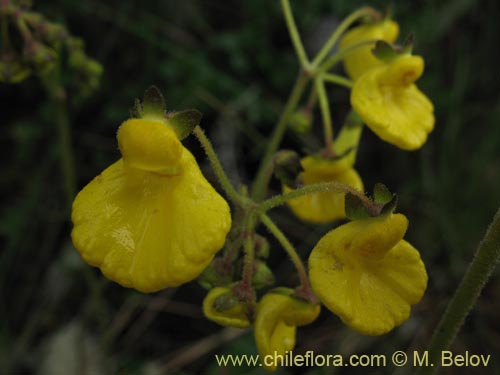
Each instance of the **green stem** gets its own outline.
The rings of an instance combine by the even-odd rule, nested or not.
[[[257,210],[259,213],[263,213],[271,209],[284,204],[288,201],[306,195],[324,192],[329,192],[350,193],[356,195],[366,204],[372,204],[368,198],[361,192],[348,185],[336,182],[321,182],[315,184],[307,185],[280,195],[275,196],[266,200],[259,204]]]
[[[329,73],[325,73],[320,77],[326,82],[334,83],[335,84],[351,89],[353,86],[353,81],[345,77],[334,74]]]
[[[307,271],[302,261],[294,247],[282,231],[278,227],[266,214],[262,214],[260,218],[262,222],[267,228],[271,234],[275,237],[288,254],[298,273],[300,281],[300,290],[307,291],[305,297],[310,300],[315,298],[310,285],[307,274]]]
[[[340,51],[320,65],[317,71],[317,74],[320,75],[330,69],[336,64],[342,60],[348,55],[357,49],[371,45],[375,45],[378,39],[370,39],[372,40],[367,40],[356,43]]]
[[[282,8],[285,18],[287,25],[288,30],[301,65],[304,70],[308,70],[310,66],[309,60],[308,59],[300,37],[291,9],[290,4],[288,0],[282,0],[281,2]]]
[[[199,141],[203,148],[220,183],[222,187],[230,199],[236,204],[242,206],[246,203],[245,202],[241,195],[237,192],[233,185],[230,181],[223,168],[216,154],[210,141],[202,129],[198,124],[194,129],[193,132]]]
[[[422,374],[432,374],[436,372],[439,367],[439,361],[442,351],[447,350],[453,342],[463,323],[467,315],[473,308],[479,296],[481,291],[488,280],[500,259],[500,208],[496,214],[477,250],[475,255],[469,267],[438,325],[435,330],[429,345],[429,362],[435,366],[424,367],[420,369]]]
[[[318,95],[319,101],[323,122],[324,135],[325,145],[326,150],[328,154],[333,153],[333,129],[330,109],[324,83],[321,77],[317,77],[314,82],[316,90]]]
[[[297,79],[283,111],[278,122],[275,127],[264,156],[261,161],[256,177],[251,187],[252,198],[256,201],[262,200],[266,193],[269,180],[268,170],[268,166],[278,148],[283,137],[291,115],[293,114],[310,78],[307,74],[301,73]]]
[[[324,59],[338,40],[351,25],[358,20],[363,17],[367,16],[371,16],[375,18],[379,16],[379,13],[370,7],[363,7],[354,12],[347,17],[342,22],[335,30],[324,45],[320,51],[315,57],[312,63],[312,66],[315,67],[319,65]]]

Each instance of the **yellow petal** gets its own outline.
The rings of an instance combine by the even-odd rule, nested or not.
[[[72,220],[74,224],[72,238],[76,248],[87,262],[100,268],[106,277],[126,287],[131,287],[143,292],[151,292],[185,283],[197,277],[210,262],[215,254],[223,245],[231,224],[229,208],[226,202],[204,178],[194,158],[188,150],[183,149],[180,165],[183,173],[173,176],[167,176],[127,167],[121,159],[109,167],[86,186],[77,196],[73,204]]]
[[[433,106],[429,99],[412,83],[423,73],[423,60],[416,56],[404,56],[387,65],[375,68],[361,76],[355,83],[351,93],[351,104],[369,128],[376,133],[380,138],[405,150],[412,150],[420,148],[426,141],[429,133],[433,130],[434,122]]]
[[[124,161],[128,166],[139,169],[149,171],[172,175],[180,173],[180,168],[181,156],[184,148],[175,133],[173,129],[168,126],[166,122],[148,119],[137,119],[133,118],[126,121],[121,125],[118,131],[117,136],[119,147]]]
[[[358,43],[370,40],[384,40],[391,43],[395,41],[399,32],[399,27],[397,23],[391,20],[386,19],[379,23],[368,24],[364,24],[354,28],[347,32],[340,41],[339,47],[341,51]],[[374,56],[371,51],[374,47],[374,44],[361,47],[354,50],[347,55],[344,60],[344,67],[349,76],[355,81],[364,73],[374,67],[383,65],[383,63]]]
[[[291,351],[295,345],[295,340],[296,326],[300,326],[309,324],[315,320],[319,314],[320,310],[320,305],[313,305],[290,296],[271,292],[265,295],[259,302],[256,316],[254,333],[258,351],[264,364],[268,370],[275,371],[277,363],[267,367],[264,358],[267,354],[275,359],[277,355],[285,355],[287,351]]]
[[[335,191],[307,195],[288,201],[287,203],[297,217],[305,221],[316,223],[327,223],[338,219],[345,218],[344,193]],[[349,161],[343,159],[339,161],[325,160],[311,157],[307,157],[301,160],[304,171],[300,176],[304,185],[308,185],[321,182],[338,182],[352,187],[361,191],[363,190],[363,184],[361,179],[357,172],[349,166]],[[284,193],[292,190],[284,185]]]
[[[219,311],[215,305],[216,301],[219,297],[235,298],[228,287],[215,287],[208,293],[203,302],[203,312],[207,318],[221,325],[240,328],[246,328],[250,326],[250,322],[246,314],[244,306],[242,303],[235,303],[232,307]]]
[[[350,222],[331,231],[321,239],[313,250],[309,259],[309,272],[311,284],[314,291],[327,308],[340,317],[343,322],[358,332],[369,335],[380,335],[388,332],[408,319],[411,306],[420,300],[426,288],[427,276],[424,265],[417,250],[407,242],[401,239],[406,229],[407,221],[402,214],[393,215]],[[380,244],[374,242],[378,237]],[[364,224],[365,230],[361,229]]]

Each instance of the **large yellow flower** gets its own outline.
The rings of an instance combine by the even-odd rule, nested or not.
[[[126,287],[131,287],[143,292],[151,292],[185,283],[197,277],[210,262],[215,254],[223,245],[231,224],[230,212],[227,203],[204,178],[193,156],[180,142],[166,120],[150,119],[131,119],[122,124],[118,133],[118,141],[123,158],[111,165],[79,192],[73,204],[72,219],[74,226],[72,233],[73,243],[85,261],[100,268],[106,277]]]
[[[420,301],[426,288],[427,278],[425,267],[417,250],[410,244],[402,239],[406,231],[408,223],[406,217],[400,214],[387,214],[382,216],[353,221],[331,231],[322,238],[313,250],[309,259],[309,274],[313,290],[326,307],[339,316],[343,322],[358,332],[369,335],[380,335],[388,332],[408,319],[410,312],[410,306]]]
[[[340,51],[347,49],[365,41],[376,40],[384,40],[391,43],[395,41],[399,32],[399,27],[397,23],[389,19],[385,19],[380,22],[374,23],[363,24],[350,30],[344,35],[339,44]],[[355,81],[364,73],[374,67],[384,64],[374,56],[371,52],[373,48],[374,44],[368,44],[363,46],[357,47],[347,54],[344,60],[344,67],[349,76]]]
[[[363,184],[361,179],[357,172],[351,166],[350,161],[346,158],[338,160],[329,160],[311,156],[307,156],[300,161],[304,171],[299,176],[303,185],[308,185],[323,182],[338,182],[352,187],[357,190],[363,191]],[[306,195],[286,202],[290,207],[296,216],[305,221],[316,223],[325,223],[340,219],[345,218],[344,198],[345,194],[341,192],[331,191]],[[292,190],[284,185],[284,193]]]
[[[292,290],[282,288],[282,292],[271,292],[267,294],[260,300],[258,304],[254,331],[257,348],[264,366],[269,370],[274,371],[279,364],[272,361],[279,355],[283,356],[294,348],[295,342],[296,327],[306,325],[312,323],[318,316],[320,312],[320,304],[311,304],[291,296]]]
[[[402,149],[411,150],[420,148],[426,141],[428,134],[433,130],[434,122],[433,106],[430,100],[413,84],[423,74],[424,64],[422,57],[405,54],[395,58],[388,63],[374,68],[362,75],[355,83],[351,93],[351,103],[353,107],[367,125],[373,131],[382,139]]]

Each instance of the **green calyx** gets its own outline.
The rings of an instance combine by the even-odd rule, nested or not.
[[[167,112],[165,99],[160,90],[155,86],[150,86],[145,93],[142,102],[138,99],[135,100],[134,105],[130,112],[132,117],[146,119],[161,121],[172,128],[180,140],[185,139],[200,122],[202,117],[202,113],[194,108],[176,112]]]
[[[386,215],[394,212],[397,205],[397,195],[390,192],[384,184],[378,183],[374,186],[372,199],[368,198],[363,199],[363,197],[350,193],[346,193],[345,198],[345,208],[346,216],[351,220],[360,220],[368,218]]]

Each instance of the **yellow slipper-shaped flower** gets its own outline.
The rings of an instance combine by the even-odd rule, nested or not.
[[[380,335],[388,332],[408,319],[410,312],[410,307],[420,301],[427,286],[427,274],[418,252],[412,245],[402,239],[407,229],[408,221],[402,214],[388,214],[383,216],[352,221],[329,232],[321,239],[311,253],[309,260],[309,274],[312,287],[317,296],[327,308],[340,317],[344,323],[360,333],[368,335]]]
[[[100,268],[105,276],[123,286],[134,288],[143,292],[152,292],[182,284],[196,278],[211,261],[216,252],[222,247],[231,225],[230,211],[227,203],[204,178],[193,156],[180,142],[167,120],[145,119],[131,119],[122,124],[118,132],[118,141],[123,158],[111,165],[79,192],[73,204],[72,217],[73,224],[72,239],[75,246],[85,261]]]
[[[397,57],[388,63],[374,68],[365,73],[355,82],[351,94],[351,104],[369,128],[382,139],[402,149],[409,150],[414,150],[419,148],[426,142],[428,134],[433,130],[435,120],[433,112],[433,104],[413,83],[423,74],[424,64],[422,57],[405,54]]]
[[[282,288],[282,293],[272,292],[268,293],[259,301],[257,309],[254,332],[258,351],[262,362],[265,368],[272,371],[276,370],[279,364],[274,361],[279,355],[283,356],[294,348],[295,344],[296,327],[306,325],[312,323],[318,316],[320,312],[320,304],[311,304],[291,296],[292,290]]]
[[[345,218],[344,193],[333,191],[306,195],[289,201],[287,203],[297,217],[302,220],[314,223],[327,223],[339,219]],[[346,158],[338,160],[330,160],[309,156],[301,160],[303,171],[299,176],[303,185],[308,185],[323,182],[338,182],[350,186],[359,191],[363,191],[363,184],[361,179],[357,172],[352,168],[349,162]],[[289,187],[284,186],[284,192],[292,191]]]
[[[355,45],[365,41],[376,40],[384,40],[391,43],[395,41],[399,32],[399,27],[397,23],[389,19],[385,19],[377,23],[363,24],[350,30],[344,35],[339,44],[340,52]],[[344,67],[347,73],[353,80],[357,80],[364,73],[374,67],[383,65],[383,63],[372,54],[373,44],[368,44],[355,49],[348,53],[344,59]]]
[[[248,328],[251,324],[246,312],[245,307],[240,301],[239,302],[228,287],[215,287],[208,293],[203,302],[203,311],[205,316],[209,319],[223,326],[226,326],[240,328]]]

